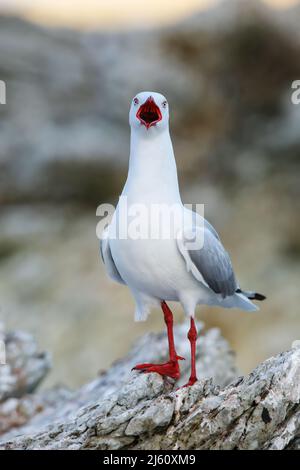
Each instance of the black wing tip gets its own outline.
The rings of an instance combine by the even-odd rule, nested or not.
[[[266,299],[266,296],[262,294],[254,292],[250,292],[244,291],[239,288],[235,291],[238,293],[241,293],[245,295],[251,300],[255,300],[262,301]]]
[[[253,299],[254,297],[254,300],[262,301],[266,299],[266,296],[262,294],[258,293],[255,293]]]

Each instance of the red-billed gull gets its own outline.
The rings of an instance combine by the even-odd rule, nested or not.
[[[141,92],[135,96],[131,104],[129,119],[131,130],[130,158],[128,176],[110,225],[104,231],[101,243],[101,252],[108,275],[113,279],[128,286],[135,300],[136,307],[135,316],[136,321],[146,320],[151,306],[161,306],[167,328],[169,344],[169,361],[163,364],[137,364],[134,369],[146,372],[154,372],[177,379],[180,375],[179,360],[184,359],[177,355],[173,335],[173,315],[165,301],[177,301],[181,303],[185,313],[190,319],[190,327],[188,337],[191,347],[191,374],[187,385],[192,385],[197,381],[195,362],[197,332],[194,320],[195,309],[198,304],[214,305],[229,308],[235,307],[248,311],[253,311],[258,309],[250,300],[264,300],[263,295],[241,289],[236,279],[229,256],[225,250],[215,229],[200,215],[183,206],[179,190],[176,165],[169,130],[169,107],[165,96],[155,92]],[[166,214],[166,207],[173,216],[171,224],[168,216],[160,217],[153,223],[153,209],[160,210],[162,214]],[[140,211],[138,221],[134,216]],[[200,243],[193,244],[195,240]]]

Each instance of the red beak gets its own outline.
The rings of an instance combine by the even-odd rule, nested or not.
[[[153,126],[162,119],[162,115],[160,109],[156,104],[151,95],[145,102],[146,103],[142,104],[137,112],[136,116],[144,126],[148,129]]]

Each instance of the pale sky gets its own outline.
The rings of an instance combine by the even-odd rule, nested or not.
[[[32,20],[47,24],[85,28],[93,28],[97,27],[106,28],[124,28],[132,26],[136,26],[142,28],[154,25],[171,23],[192,13],[216,4],[220,0],[0,0],[0,11],[5,11],[27,17]],[[295,4],[299,0],[265,0],[265,2],[272,5],[280,8]]]

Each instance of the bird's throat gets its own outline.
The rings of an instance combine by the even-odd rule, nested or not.
[[[133,192],[137,194],[156,194],[158,200],[160,192],[166,200],[166,198],[174,202],[180,201],[176,164],[171,140],[168,129],[152,136],[147,135],[146,137],[142,134],[133,130],[131,134],[131,143],[128,176],[126,184],[123,193],[129,194]]]

